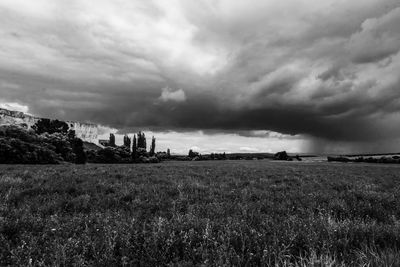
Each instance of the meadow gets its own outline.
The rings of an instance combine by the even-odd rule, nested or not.
[[[400,266],[400,166],[392,165],[364,164],[285,162],[261,160],[249,161],[164,162],[159,164],[71,165],[0,165],[0,266],[259,266]]]

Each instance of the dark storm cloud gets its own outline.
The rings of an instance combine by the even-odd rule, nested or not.
[[[140,129],[187,131],[199,129],[209,133],[235,133],[249,137],[256,131],[268,130],[285,134],[314,136],[323,140],[356,141],[373,141],[400,136],[400,83],[398,75],[400,71],[400,3],[391,0],[339,1],[255,1],[251,4],[247,1],[145,1],[74,1],[60,3],[48,0],[40,0],[30,3],[18,0],[5,0],[0,3],[0,77],[0,101],[20,103],[29,106],[29,112],[44,116],[95,122],[125,131]]]

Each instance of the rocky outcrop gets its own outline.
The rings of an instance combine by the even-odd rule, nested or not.
[[[24,113],[16,111],[12,111],[5,109],[0,108],[0,125],[11,125],[22,126],[22,127],[30,129],[40,118],[35,117]]]
[[[66,122],[69,126],[71,130],[75,130],[75,133],[77,137],[87,142],[96,143],[97,145],[98,141],[98,126],[95,124],[82,123],[78,122],[70,121],[66,121]]]
[[[31,129],[34,124],[41,118],[37,117],[21,112],[16,111],[12,111],[5,109],[0,108],[0,125],[13,125],[21,127],[28,129]],[[71,130],[75,130],[76,136],[84,141],[93,143],[98,144],[98,126],[95,124],[82,123],[74,121],[65,121],[69,126]]]

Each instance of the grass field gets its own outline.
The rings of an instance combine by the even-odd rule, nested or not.
[[[391,165],[346,164],[336,163],[310,163],[255,161],[211,161],[207,162],[169,162],[152,165],[85,165],[36,166],[8,165],[0,166],[0,265],[41,266],[223,266],[343,266],[400,266],[400,167]]]

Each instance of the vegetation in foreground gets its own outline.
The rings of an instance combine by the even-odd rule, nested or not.
[[[400,200],[399,167],[395,165],[381,165],[310,163],[255,161],[230,161],[210,162],[171,162],[160,164],[138,165],[78,165],[36,166],[6,165],[0,166],[0,265],[39,266],[57,265],[62,266],[190,266],[194,265],[235,266],[340,266],[345,265],[396,266],[400,265]]]

